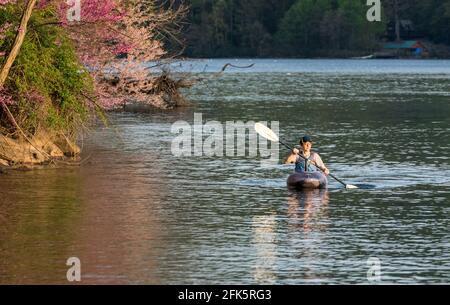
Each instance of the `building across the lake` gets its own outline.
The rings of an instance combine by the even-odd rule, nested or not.
[[[390,54],[393,57],[406,57],[410,58],[412,57],[425,58],[429,57],[429,51],[427,47],[423,43],[418,40],[404,40],[406,41],[394,42],[388,42],[384,44],[383,49],[386,53]]]

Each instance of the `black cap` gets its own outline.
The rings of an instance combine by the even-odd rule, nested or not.
[[[306,135],[305,136],[301,138],[300,143],[300,144],[308,142],[311,142],[312,144],[312,140],[310,136]]]

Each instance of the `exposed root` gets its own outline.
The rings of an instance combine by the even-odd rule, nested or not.
[[[180,107],[184,106],[188,106],[189,104],[180,92],[180,88],[186,88],[191,87],[193,83],[186,80],[187,79],[172,80],[167,73],[163,73],[161,76],[157,77],[154,81],[154,87],[153,92],[158,95],[162,94],[163,98],[170,108]]]
[[[110,75],[105,75],[102,80],[113,87],[115,86],[120,88],[118,91],[123,95],[128,97],[129,103],[137,102],[145,105],[149,105],[163,109],[173,109],[178,107],[182,107],[190,105],[180,92],[180,89],[190,87],[196,82],[185,78],[181,78],[176,80],[172,78],[168,72],[163,72],[162,74],[156,77],[149,76],[148,79],[144,80],[129,79],[121,80],[118,76]]]

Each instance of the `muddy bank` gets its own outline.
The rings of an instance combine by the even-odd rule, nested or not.
[[[40,131],[32,136],[27,137],[23,134],[17,137],[7,136],[0,134],[0,167],[3,173],[5,168],[13,169],[26,169],[35,168],[39,165],[46,165],[55,161],[68,160],[72,161],[78,157],[81,152],[80,148],[75,142],[75,140],[69,139],[63,134],[58,134],[54,135],[52,132]],[[119,82],[123,82],[126,89],[126,93],[129,98],[126,104],[119,107],[111,107],[110,111],[139,111],[151,109],[170,110],[178,107],[189,106],[189,104],[179,92],[179,88],[186,88],[191,86],[192,82],[185,79],[172,80],[167,74],[163,74],[153,79],[149,79],[147,84],[144,86],[137,84],[132,80],[128,80],[122,81],[114,77],[103,80],[113,87]]]
[[[72,160],[72,161],[77,159],[81,151],[78,145],[63,135],[54,135],[44,132],[37,132],[32,138],[18,137],[9,137],[4,135],[0,135],[0,173],[4,173],[6,169],[23,169],[32,168],[39,165],[49,164],[57,161]]]

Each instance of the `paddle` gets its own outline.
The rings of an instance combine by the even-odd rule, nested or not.
[[[273,142],[278,142],[284,146],[292,151],[294,149],[289,145],[284,142],[285,141],[280,140],[278,136],[269,128],[268,127],[261,123],[256,123],[255,125],[255,129],[258,134],[267,139]],[[336,177],[330,173],[329,172],[329,176],[330,176],[340,183],[344,185],[347,189],[357,189],[358,187],[354,185],[344,183],[344,182]],[[318,166],[313,162],[309,160],[308,161],[310,162],[316,167],[320,169],[323,173],[324,170]],[[299,156],[305,160],[307,160],[304,156],[300,155]]]

